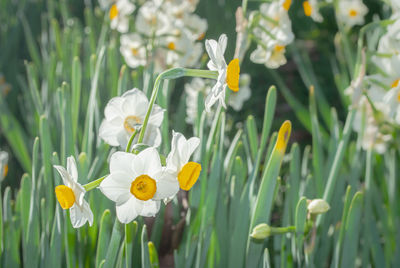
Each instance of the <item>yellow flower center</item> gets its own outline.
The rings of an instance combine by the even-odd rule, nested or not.
[[[156,186],[156,181],[147,175],[140,175],[132,182],[131,186],[130,191],[137,199],[145,201],[151,199],[154,195],[156,192],[157,187]]]
[[[303,3],[303,7],[305,15],[307,16],[311,16],[313,8],[312,7],[309,1],[304,1]]]
[[[113,4],[111,7],[110,11],[109,12],[109,16],[112,21],[115,17],[117,17],[119,12],[117,7],[116,4]]]
[[[8,173],[8,165],[7,163],[4,167],[3,173],[3,177],[6,177]]]
[[[167,49],[174,50],[176,49],[176,46],[174,42],[169,42],[167,46],[169,48]]]
[[[282,124],[282,125],[278,133],[277,141],[276,143],[276,147],[275,147],[277,151],[283,154],[285,152],[288,141],[290,137],[291,131],[291,122],[287,120]]]
[[[291,5],[292,0],[285,0],[283,4],[283,8],[287,11],[288,11]]]
[[[55,188],[55,190],[56,196],[58,201],[63,209],[67,209],[71,207],[72,207],[75,202],[75,195],[71,188],[67,186],[63,185],[60,185]]]
[[[397,96],[397,100],[400,104],[400,91]]]
[[[131,48],[131,51],[134,56],[137,56],[139,52],[138,49],[134,48]]]
[[[186,191],[190,190],[196,182],[197,181],[201,171],[201,166],[199,163],[193,162],[187,162],[189,163],[185,164],[181,170],[178,175],[178,179],[181,190],[182,189]]]
[[[139,124],[141,124],[141,120],[136,116],[130,115],[132,116],[128,116],[125,118],[124,125],[125,130],[130,134],[134,134],[133,133],[135,130],[135,126]]]
[[[232,91],[237,92],[239,89],[239,76],[240,72],[239,59],[236,58],[229,62],[227,69],[227,73],[226,82],[228,86]]]
[[[278,53],[283,51],[285,48],[285,46],[279,45],[275,45],[274,50],[274,51]]]
[[[397,80],[393,81],[392,85],[391,83],[391,88],[394,88],[398,86],[400,81],[400,79],[395,79]]]
[[[197,41],[200,41],[204,39],[205,37],[205,33],[204,32],[202,33],[198,36]]]
[[[358,12],[354,9],[350,9],[349,11],[349,15],[350,17],[354,17],[357,16]]]

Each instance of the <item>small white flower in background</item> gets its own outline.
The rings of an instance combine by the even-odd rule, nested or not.
[[[363,25],[364,23],[364,18],[365,16],[368,12],[368,8],[363,4],[362,0],[339,0],[338,11],[338,19],[348,27],[352,27],[356,25]]]
[[[3,151],[0,151],[0,182],[7,176],[8,170],[8,161],[9,157],[7,152]]]
[[[168,172],[162,167],[159,155],[155,148],[147,148],[136,155],[131,153],[117,152],[112,155],[110,161],[110,174],[101,183],[99,187],[103,194],[108,198],[116,203],[116,211],[118,220],[123,223],[128,223],[134,220],[138,216],[147,216],[145,217],[155,216],[160,207],[160,200],[174,196],[179,190],[179,185],[174,175]]]
[[[226,49],[227,43],[227,36],[223,33],[219,38],[218,42],[215,40],[206,40],[205,45],[208,54],[210,58],[210,60],[207,65],[210,70],[218,72],[218,76],[217,81],[213,87],[210,93],[207,97],[205,101],[205,108],[208,113],[212,105],[217,101],[226,109],[225,98],[225,91],[227,86],[233,91],[235,92],[239,90],[239,72],[240,74],[239,59],[234,59],[230,62],[228,67],[225,61],[224,54]]]
[[[111,28],[116,30],[122,33],[126,33],[128,31],[129,27],[129,16],[135,9],[135,5],[133,4],[128,0],[117,0],[111,7],[109,11],[109,17],[111,21]]]
[[[135,26],[137,31],[145,35],[150,37],[154,35],[157,36],[168,33],[171,28],[170,21],[167,15],[162,11],[158,5],[151,1],[147,1],[145,4],[140,7],[136,20]]]
[[[252,52],[250,56],[251,61],[258,64],[263,64],[268,68],[274,69],[278,68],[283,65],[286,64],[287,60],[285,56],[286,48],[284,45],[281,45],[275,42],[270,42],[269,44],[270,46],[266,49],[260,45],[257,46],[257,49]]]
[[[319,11],[318,3],[317,0],[310,0],[308,1],[304,1],[303,3],[303,7],[305,15],[312,18],[315,22],[322,22],[323,20],[323,18]]]
[[[78,183],[78,173],[76,163],[74,157],[71,156],[67,158],[67,169],[61,166],[56,165],[54,166],[60,175],[63,181],[64,185],[58,185],[55,189],[56,196],[59,203],[63,209],[69,209],[70,213],[70,219],[73,227],[78,228],[82,226],[87,222],[92,226],[93,220],[93,214],[88,203],[84,198],[86,192],[82,185]]]
[[[208,25],[207,20],[200,17],[196,14],[186,14],[182,19],[182,23],[180,27],[181,27],[183,31],[187,32],[188,36],[194,41],[197,40],[201,40],[205,37],[205,33],[208,27]]]
[[[200,139],[196,137],[193,137],[187,140],[181,133],[175,132],[173,130],[173,136],[171,144],[171,151],[168,155],[166,162],[166,169],[176,176],[177,180],[181,189],[187,191],[191,189],[197,180],[200,174],[201,170],[201,164],[194,162],[189,162],[190,157],[200,144]]]
[[[291,43],[294,39],[294,35],[292,31],[291,22],[287,11],[283,6],[277,2],[270,3],[264,3],[260,5],[260,10],[250,13],[250,24],[255,24],[256,27],[253,30],[253,34],[263,42],[267,42],[274,41],[282,45],[286,45]]]
[[[290,3],[286,2],[281,3],[275,2],[271,3],[263,3],[260,7],[260,11],[252,12],[250,16],[250,23],[255,25],[253,32],[254,36],[258,39],[259,43],[256,49],[250,54],[250,60],[258,64],[263,64],[268,68],[277,68],[287,63],[285,55],[286,50],[286,46],[293,42],[294,36],[291,26],[291,21],[287,12],[286,5],[290,7]]]
[[[121,36],[120,40],[121,44],[120,51],[124,58],[128,66],[132,68],[135,68],[139,66],[145,66],[147,62],[146,48],[144,42],[142,38],[139,34],[134,33],[132,34],[126,34]]]
[[[322,199],[312,199],[314,200],[309,200],[309,202],[307,208],[310,214],[322,214],[328,211],[330,208],[329,204],[324,200]]]
[[[190,83],[185,83],[186,103],[186,122],[189,124],[194,124],[199,113],[201,116],[202,109],[199,108],[199,94],[204,98],[211,92],[212,86],[211,81],[213,80],[198,78],[197,77],[192,79]],[[206,122],[211,124],[213,116],[212,111],[206,114],[207,118]]]
[[[251,79],[250,75],[246,74],[242,74],[240,77],[239,81],[239,85],[240,89],[238,92],[231,92],[231,93],[228,100],[228,105],[232,107],[235,111],[239,111],[243,108],[243,103],[249,99],[251,95],[250,85]]]
[[[99,135],[105,142],[113,146],[120,146],[125,149],[133,133],[143,124],[147,110],[149,105],[149,101],[143,92],[136,88],[135,88],[126,92],[120,97],[115,97],[110,100],[107,105],[104,112],[105,118],[100,126]],[[158,147],[161,142],[161,133],[159,128],[162,122],[164,110],[157,105],[154,105],[149,119],[144,138],[143,143],[151,146]],[[137,141],[139,135],[136,136],[134,141]]]

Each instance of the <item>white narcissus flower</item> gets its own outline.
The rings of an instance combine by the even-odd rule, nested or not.
[[[55,189],[56,196],[59,203],[63,209],[69,209],[70,213],[70,219],[73,227],[78,228],[82,226],[88,221],[91,227],[93,223],[93,214],[88,203],[84,198],[84,195],[86,192],[82,185],[78,183],[78,173],[76,163],[74,157],[71,156],[67,158],[67,169],[61,166],[56,165],[54,166],[60,175],[63,181],[64,185],[58,185]]]
[[[194,162],[189,162],[190,157],[197,148],[200,143],[200,139],[196,137],[193,137],[187,140],[181,133],[175,132],[173,130],[173,136],[171,144],[171,151],[168,155],[166,162],[166,169],[171,172],[176,176],[179,183],[180,188],[187,191],[191,189],[197,180],[200,174],[201,170],[201,164]]]
[[[223,33],[219,38],[218,42],[215,40],[206,40],[205,45],[208,54],[210,58],[210,60],[207,65],[210,70],[218,72],[218,76],[217,81],[213,87],[210,93],[207,97],[205,101],[205,107],[207,112],[209,112],[212,105],[218,100],[221,105],[226,109],[225,98],[225,92],[227,85],[232,91],[237,92],[239,89],[239,72],[240,74],[239,59],[234,59],[227,65],[225,61],[224,54],[226,49],[227,43],[227,36]]]
[[[368,12],[368,8],[363,4],[362,0],[341,0],[339,1],[338,10],[338,16],[339,20],[347,26],[349,27],[353,27],[355,25],[363,25],[364,23],[364,17]]]
[[[309,0],[303,2],[303,7],[305,15],[312,18],[315,22],[322,22],[323,20],[323,18],[319,11],[318,3],[317,0]]]
[[[135,9],[135,5],[129,2],[131,1],[128,0],[117,0],[111,7],[109,13],[109,17],[111,21],[111,28],[116,30],[122,33],[126,33],[128,31],[129,27],[129,16]]]
[[[243,108],[243,103],[249,99],[251,95],[250,85],[251,79],[250,75],[246,74],[242,74],[240,77],[239,82],[240,91],[231,93],[228,100],[228,105],[232,107],[235,111],[239,111]]]
[[[174,196],[179,190],[179,185],[174,175],[167,171],[162,167],[159,155],[155,148],[150,147],[142,151],[138,155],[124,152],[117,152],[112,155],[110,161],[110,173],[101,183],[99,187],[103,194],[108,198],[116,203],[116,211],[118,220],[123,223],[128,223],[134,220],[138,216],[147,216],[145,217],[155,216],[160,207],[160,200]]]
[[[105,118],[100,126],[99,135],[105,142],[113,146],[120,146],[125,149],[133,133],[143,124],[147,110],[149,105],[149,101],[143,92],[136,88],[135,88],[126,92],[120,97],[115,97],[110,100],[107,105],[104,112]],[[151,146],[158,147],[161,143],[161,133],[159,128],[162,122],[164,110],[157,105],[154,105],[147,126],[144,138],[143,143]],[[136,136],[134,141],[137,141],[139,135]]]
[[[8,153],[4,151],[0,151],[0,182],[7,176],[8,170],[8,157],[9,159]]]
[[[255,50],[251,53],[250,58],[253,62],[259,64],[263,64],[268,68],[274,69],[278,68],[283,65],[286,64],[287,60],[285,56],[286,48],[285,46],[274,42],[270,42],[269,47],[265,48],[259,45],[258,45],[256,50]]]
[[[151,1],[148,1],[140,7],[136,20],[135,26],[137,31],[147,36],[154,36],[152,35],[158,36],[169,32],[170,28],[170,22],[167,15],[162,11],[158,5]]]
[[[132,68],[135,68],[139,66],[145,66],[147,62],[146,45],[140,35],[136,33],[131,34],[126,34],[121,36],[120,40],[121,44],[120,51],[124,58],[128,66]]]

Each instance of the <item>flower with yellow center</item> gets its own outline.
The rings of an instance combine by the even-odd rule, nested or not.
[[[226,109],[225,98],[225,92],[227,85],[232,91],[237,92],[239,89],[239,72],[240,74],[239,59],[234,59],[227,65],[225,61],[224,54],[226,49],[227,43],[227,37],[224,33],[219,37],[218,42],[215,40],[206,40],[205,45],[208,54],[210,58],[210,60],[207,65],[210,70],[218,72],[218,76],[217,81],[210,93],[207,97],[205,101],[205,107],[207,112],[209,112],[212,105],[217,101]]]
[[[105,142],[113,146],[120,146],[125,149],[131,136],[135,130],[139,129],[144,121],[146,113],[148,108],[149,102],[147,98],[143,92],[135,88],[128,91],[120,97],[112,98],[107,105],[104,112],[105,118],[100,126],[99,135]],[[159,128],[162,122],[164,110],[157,105],[154,105],[147,126],[143,142],[148,145],[158,147],[161,142],[161,133]],[[137,140],[138,136],[136,136],[135,141]]]
[[[309,0],[303,2],[303,7],[305,15],[312,18],[313,20],[317,22],[321,22],[323,21],[323,17],[322,16],[319,12],[319,9],[317,0]]]
[[[135,10],[135,5],[133,4],[128,0],[117,0],[110,8],[109,13],[109,17],[111,21],[111,25],[110,23],[111,28],[116,30],[122,33],[126,33],[128,31],[129,25],[129,17],[131,13]]]
[[[110,161],[110,174],[100,184],[100,189],[105,196],[116,203],[117,218],[123,223],[128,223],[134,220],[138,216],[147,216],[145,217],[155,216],[160,207],[160,200],[172,197],[179,191],[179,186],[173,174],[162,167],[159,155],[155,148],[150,147],[142,151],[137,155],[124,152],[117,152],[112,155]]]
[[[128,66],[132,68],[136,68],[139,66],[145,66],[147,63],[147,55],[146,44],[142,37],[136,33],[131,34],[125,34],[120,37],[120,41],[121,45],[120,47],[120,51],[124,58]]]
[[[8,153],[4,151],[0,151],[0,182],[7,176],[8,170],[8,157],[9,159]]]
[[[201,164],[194,162],[189,162],[190,157],[197,148],[200,142],[200,139],[196,137],[193,137],[187,140],[181,133],[175,132],[173,130],[173,136],[171,144],[171,152],[168,154],[166,164],[166,169],[171,172],[175,175],[179,184],[180,188],[186,191],[191,189],[198,179],[201,171]]]
[[[363,25],[364,23],[364,18],[367,13],[368,13],[368,9],[361,0],[341,0],[339,1],[338,10],[338,18],[342,23],[348,27],[352,27],[355,25]]]
[[[78,228],[82,226],[87,222],[89,222],[90,227],[93,222],[93,214],[88,203],[84,198],[85,190],[78,182],[78,173],[74,157],[71,156],[67,158],[67,169],[61,166],[55,165],[54,167],[60,175],[63,181],[64,185],[58,185],[55,189],[56,198],[63,209],[69,209],[71,222],[74,228]]]

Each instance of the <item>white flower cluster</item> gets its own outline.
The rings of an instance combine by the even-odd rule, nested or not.
[[[159,209],[161,200],[167,201],[172,199],[178,192],[180,188],[187,191],[191,189],[199,177],[201,170],[201,165],[195,162],[188,161],[200,143],[200,138],[194,137],[187,140],[182,134],[173,131],[171,144],[171,148],[164,165],[156,148],[161,142],[161,136],[159,128],[162,122],[164,110],[155,104],[152,108],[143,141],[147,148],[135,154],[130,152],[129,140],[141,130],[150,104],[146,96],[139,90],[135,88],[126,92],[120,97],[116,97],[110,100],[105,109],[105,118],[100,126],[99,137],[112,146],[127,147],[126,152],[118,151],[112,154],[109,165],[110,173],[97,184],[104,195],[116,203],[116,211],[118,219],[123,223],[129,223],[138,216],[155,216]],[[70,209],[70,217],[73,227],[78,228],[82,226],[87,222],[92,226],[93,214],[88,203],[84,199],[87,186],[91,190],[90,183],[84,187],[78,183],[78,175],[77,166],[73,157],[68,157],[67,168],[60,166],[54,166],[62,177],[64,184],[56,187],[55,192],[62,209]],[[138,139],[131,140],[136,144]]]
[[[182,0],[171,0],[167,1],[155,0],[150,0],[146,1],[138,7],[135,18],[133,16],[136,6],[128,0],[117,0],[107,3],[100,4],[108,11],[111,22],[111,28],[117,30],[122,33],[120,40],[121,45],[120,51],[129,67],[134,68],[154,63],[154,69],[157,73],[163,70],[173,67],[192,67],[197,65],[201,56],[203,51],[201,43],[197,41],[204,39],[207,28],[207,21],[194,14],[198,1]],[[130,26],[130,17],[134,22]]]
[[[285,50],[286,52],[286,46],[293,42],[294,38],[291,25],[291,21],[288,15],[288,10],[291,3],[287,4],[288,1],[274,1],[270,3],[264,3],[260,5],[260,10],[254,11],[250,14],[250,24],[249,22],[250,31],[257,43],[257,48],[250,54],[250,60],[258,64],[263,64],[269,68],[278,68],[286,63]]]
[[[367,76],[363,79],[361,88],[368,88],[364,95],[360,97],[357,106],[356,118],[353,127],[362,136],[362,145],[365,150],[372,148],[379,153],[384,153],[388,147],[388,143],[393,140],[393,133],[400,124],[400,56],[399,52],[400,48],[400,20],[398,20],[399,14],[395,12],[390,19],[394,19],[394,23],[388,26],[386,32],[379,40],[376,56],[372,56],[372,62],[378,71]],[[346,91],[347,94],[361,94],[355,92],[354,87],[349,87]]]

